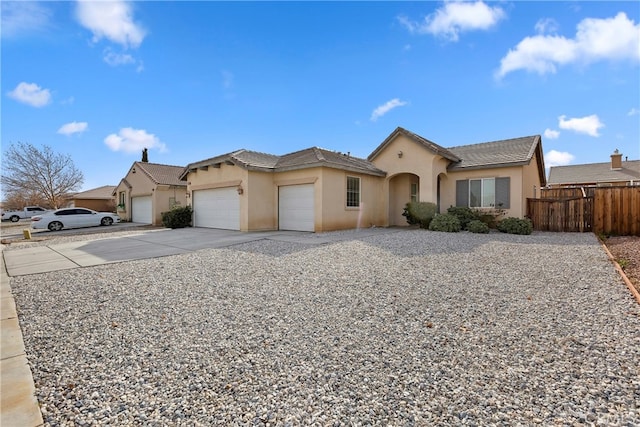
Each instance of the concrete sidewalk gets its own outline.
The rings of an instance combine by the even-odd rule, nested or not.
[[[15,303],[10,285],[10,281],[5,268],[3,259],[0,255],[0,297],[1,304],[0,377],[0,426],[14,426],[33,427],[43,425],[43,420],[38,402],[35,396],[35,388],[31,370],[26,356],[22,333],[19,325]]]

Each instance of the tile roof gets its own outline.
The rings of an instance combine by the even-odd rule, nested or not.
[[[380,170],[367,160],[336,152],[316,147],[313,147],[280,156],[257,152],[243,149],[197,162],[189,164],[182,174],[182,179],[185,179],[188,172],[200,168],[228,162],[249,170],[255,170],[269,172],[277,172],[321,166],[375,175],[384,176],[385,172]]]
[[[316,147],[313,147],[285,155],[280,157],[276,169],[280,171],[298,169],[318,166],[322,166],[381,176],[387,175],[384,171],[380,170],[367,160],[352,156],[348,153],[341,153]]]
[[[538,135],[530,136],[454,147],[448,149],[461,159],[459,162],[453,163],[449,166],[448,170],[462,170],[488,168],[516,165],[521,165],[529,163],[535,154],[535,151],[541,141],[541,137]]]
[[[623,161],[621,170],[611,170],[611,162],[561,166],[550,167],[548,183],[554,185],[562,184],[566,185],[575,184],[586,184],[609,183],[629,181],[640,181],[640,160],[633,161]]]
[[[116,186],[105,185],[100,187],[73,194],[75,195],[71,198],[76,199],[111,199],[113,191],[115,190]]]
[[[388,145],[399,135],[404,135],[431,151],[449,160],[456,162],[460,160],[455,154],[448,149],[441,146],[423,137],[401,127],[397,127],[368,157],[368,160],[371,161]]]
[[[181,176],[185,168],[181,166],[176,166],[143,162],[135,162],[134,166],[146,173],[155,184],[163,185],[186,186],[186,183],[180,179]]]

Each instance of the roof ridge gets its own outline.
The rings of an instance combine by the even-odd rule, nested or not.
[[[138,163],[144,165],[154,165],[161,166],[178,167],[183,168],[186,166],[177,165],[161,164],[163,163],[147,162],[137,161],[134,163]]]
[[[459,148],[463,148],[492,143],[505,142],[521,139],[534,138],[539,137],[541,138],[540,134],[534,134],[536,135],[532,135],[517,137],[510,138],[497,140],[487,141],[477,143],[462,145],[455,146],[451,147],[447,147],[448,150]]]

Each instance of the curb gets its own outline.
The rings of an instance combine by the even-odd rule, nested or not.
[[[5,269],[3,248],[0,244],[0,283],[2,290],[2,317],[1,324],[2,347],[0,361],[1,380],[0,385],[0,426],[15,426],[34,427],[43,425],[43,419],[36,393],[32,372],[25,351],[22,333],[19,323],[15,302],[11,289],[10,279]]]
[[[610,260],[613,264],[633,296],[634,296],[636,300],[640,305],[640,293],[634,286],[628,278],[623,270],[613,256],[605,244],[599,239],[600,242]]]

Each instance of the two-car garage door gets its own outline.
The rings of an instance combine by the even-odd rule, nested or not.
[[[202,227],[235,230],[240,230],[240,197],[235,186],[222,188],[199,190],[193,192],[194,227]]]
[[[240,197],[236,187],[219,188],[193,191],[194,227],[215,228],[233,230],[240,230]],[[315,231],[314,210],[314,184],[304,184],[302,185],[291,185],[278,187],[278,226],[279,230]]]

